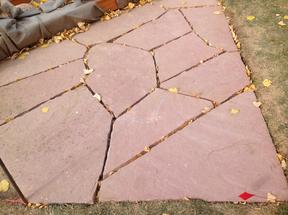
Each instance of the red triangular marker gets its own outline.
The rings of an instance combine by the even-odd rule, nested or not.
[[[251,194],[247,192],[244,192],[238,196],[244,200],[246,200],[254,196],[254,194]]]

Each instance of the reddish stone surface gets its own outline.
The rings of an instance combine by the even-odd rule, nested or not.
[[[164,6],[166,8],[174,8],[189,7],[202,6],[206,6],[217,5],[217,0],[164,0],[156,2],[155,0],[155,4],[160,4]]]
[[[157,65],[159,69],[159,75],[160,81],[163,81],[194,65],[198,64],[202,60],[204,60],[211,57],[219,52],[214,48],[208,46],[198,37],[195,34],[191,33],[187,35],[160,48],[155,50],[155,56]]]
[[[115,121],[111,141],[109,154],[105,172],[107,173],[145,149],[145,146],[149,146],[181,125],[186,121],[200,114],[205,107],[212,107],[211,103],[206,101],[168,92],[168,91],[158,89],[137,105],[124,115]]]
[[[192,25],[194,30],[202,37],[207,40],[213,45],[219,48],[222,48],[229,51],[233,50],[237,50],[230,31],[228,26],[228,22],[225,17],[223,13],[219,14],[215,14],[215,10],[216,12],[222,11],[222,7],[205,7],[201,8],[197,8],[181,9],[189,21]]]
[[[88,55],[89,63],[90,67],[94,69],[94,71],[87,80],[88,85],[96,92],[102,96],[103,100],[116,115],[118,115],[136,102],[148,93],[152,88],[156,86],[156,74],[152,56],[147,52],[117,44],[101,44],[91,49]]]
[[[288,190],[286,181],[276,156],[275,150],[268,131],[259,109],[251,103],[256,100],[255,95],[246,93],[238,96],[204,116],[153,149],[147,154],[122,169],[102,182],[100,193],[100,201],[107,201],[111,200],[122,201],[130,200],[134,201],[162,199],[181,199],[185,197],[201,199],[212,201],[241,201],[239,195],[244,192],[255,194],[247,201],[266,201],[267,192],[273,193],[280,200],[288,200]],[[231,115],[230,108],[237,108],[241,111],[235,115]]]
[[[212,60],[181,74],[181,75],[161,84],[162,87],[168,89],[174,87],[178,88],[180,92],[190,95],[205,97],[218,102],[221,102],[240,90],[250,83],[249,79],[245,72],[245,67],[240,57],[239,53],[226,53],[213,59]]]
[[[142,7],[136,8],[129,12],[124,12],[118,17],[112,19],[108,21],[100,22],[91,25],[89,31],[75,36],[75,39],[83,43],[87,44],[93,44],[101,42],[105,42],[116,37],[121,35],[137,27],[142,24],[154,19],[163,13],[164,9],[158,6],[148,4]]]
[[[126,44],[133,46],[138,47],[149,50],[162,44],[168,41],[176,38],[190,31],[191,30],[189,26],[179,11],[175,10],[169,11],[158,19],[146,24],[135,30],[123,36],[114,42]]]
[[[13,176],[16,182],[24,194],[30,202],[59,203],[65,203],[69,202],[78,203],[91,203],[93,193],[96,188],[96,184],[102,168],[107,142],[107,138],[110,126],[111,119],[110,115],[96,100],[87,89],[81,87],[51,101],[5,125],[0,127],[1,146],[0,156]],[[42,107],[48,107],[49,111],[46,113],[42,112]]]
[[[46,48],[38,48],[30,51],[28,56],[24,59],[10,60],[2,61],[0,64],[0,86],[19,79],[39,73],[68,62],[79,58],[83,57],[86,50],[86,48],[76,43],[69,41],[64,41],[59,44],[52,44]]]
[[[28,110],[37,105],[63,92],[80,83],[80,79],[83,74],[84,65],[81,59],[74,62],[55,69],[40,74],[14,83],[10,85],[0,88],[0,96],[1,100],[0,111],[0,124],[4,122],[7,119],[12,118],[21,113]]]

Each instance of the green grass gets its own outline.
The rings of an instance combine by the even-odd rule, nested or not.
[[[242,46],[241,50],[241,54],[244,60],[249,66],[253,72],[252,77],[257,88],[256,93],[259,100],[263,103],[262,107],[262,111],[269,128],[273,140],[279,152],[287,157],[288,153],[288,19],[286,22],[287,26],[281,27],[277,24],[284,15],[288,15],[288,4],[287,0],[223,0],[223,3],[226,7],[226,14],[231,18],[231,22],[235,28]],[[102,203],[94,205],[50,205],[44,209],[35,209],[26,207],[22,205],[10,204],[5,203],[3,199],[15,197],[15,192],[12,188],[9,192],[0,194],[0,214],[25,214],[38,215],[51,214],[55,215],[59,214],[63,215],[68,214],[115,214],[119,215],[130,214],[147,214],[151,215],[174,214],[184,214],[211,215],[215,214],[240,215],[288,215],[288,203],[278,204],[248,204],[244,205],[229,203],[208,203],[200,200],[186,201],[162,201],[131,203],[126,202],[120,203]],[[271,87],[265,88],[262,84],[263,79],[269,79],[273,82]],[[247,22],[246,17],[253,14],[256,18],[253,22]],[[0,169],[0,179],[5,177]],[[280,17],[275,15],[280,13]]]

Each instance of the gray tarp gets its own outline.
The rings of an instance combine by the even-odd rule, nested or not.
[[[76,27],[78,22],[93,22],[99,20],[103,13],[99,8],[95,6],[95,0],[86,1],[74,0],[74,2],[64,6],[64,0],[49,0],[48,2],[41,6],[41,10],[37,9],[34,9],[26,11],[19,11],[14,5],[10,5],[10,17],[0,17],[0,60],[1,60],[24,48],[35,44],[42,38],[46,39],[49,38],[65,29]],[[7,8],[7,0],[0,0],[1,3],[0,8],[0,13],[3,5]],[[126,0],[120,0],[119,3],[125,4]]]

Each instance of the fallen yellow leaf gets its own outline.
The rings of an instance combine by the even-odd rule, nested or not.
[[[18,57],[18,59],[23,60],[29,55],[29,52],[25,52],[21,53]]]
[[[277,154],[277,158],[278,158],[280,162],[284,159],[282,155],[278,153]]]
[[[1,180],[0,185],[0,192],[7,192],[9,189],[10,185],[8,181],[4,179],[5,180]]]
[[[91,74],[94,70],[92,69],[85,69],[83,70],[85,75],[87,75]]]
[[[262,82],[265,87],[270,87],[272,83],[272,81],[268,79],[266,79]]]
[[[221,13],[221,11],[214,11],[213,14],[218,15],[222,14]]]
[[[280,20],[282,21],[278,22],[278,25],[283,26],[287,25],[283,22],[285,21]]]
[[[234,115],[239,113],[240,111],[240,110],[235,108],[231,108],[230,111],[230,113]]]
[[[253,21],[256,17],[252,15],[250,15],[246,17],[248,21]]]
[[[256,86],[253,84],[249,85],[249,86],[244,88],[244,92],[254,92],[256,90]]]
[[[288,15],[286,15],[282,18],[285,20],[288,20]]]
[[[49,109],[48,107],[44,107],[40,110],[44,113],[46,113],[50,110]]]
[[[135,4],[131,2],[129,2],[128,7],[127,5],[128,9],[133,9],[135,6]]]
[[[92,96],[97,99],[99,101],[103,100],[102,99],[101,95],[97,93],[94,93],[96,94]]]
[[[275,203],[277,199],[276,196],[275,196],[271,193],[267,193],[267,202]]]
[[[259,108],[262,104],[262,103],[258,101],[259,102],[255,101],[253,103],[254,106]]]
[[[40,47],[42,48],[46,48],[50,45],[47,43],[42,44]]]
[[[281,166],[285,171],[287,167],[286,161],[284,160],[283,160],[281,162]]]
[[[175,88],[169,88],[168,91],[172,93],[178,93],[178,88],[174,87]]]
[[[151,151],[150,147],[145,146],[144,151],[146,152],[150,152]]]

